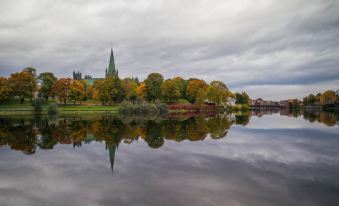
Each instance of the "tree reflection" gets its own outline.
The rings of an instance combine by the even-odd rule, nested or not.
[[[303,115],[303,117],[306,121],[307,120],[312,123],[313,122],[318,121],[316,122],[322,123],[329,127],[332,127],[339,123],[339,117],[338,113],[332,112],[309,112],[305,111]]]
[[[211,138],[218,139],[225,137],[232,123],[226,115],[218,115],[218,116],[206,118],[202,116],[193,117],[183,120],[169,119],[160,121],[152,120],[145,120],[139,121],[131,120],[128,122],[122,121],[117,117],[112,116],[106,117],[100,117],[96,119],[76,118],[61,118],[52,121],[46,117],[37,119],[30,119],[26,120],[20,119],[11,119],[13,120],[0,119],[1,123],[0,130],[0,141],[1,145],[7,145],[16,150],[22,151],[28,154],[34,153],[36,147],[43,149],[52,149],[57,144],[73,144],[74,147],[79,147],[83,144],[87,144],[93,141],[101,142],[105,142],[108,148],[112,147],[117,147],[121,142],[129,144],[141,138],[152,148],[157,148],[161,147],[165,144],[165,140],[180,142],[186,140],[193,141],[204,140],[210,134]]]
[[[145,139],[144,139],[147,143],[149,147],[153,148],[157,148],[161,147],[164,143],[164,139],[161,133],[162,128],[161,124],[158,124],[153,121],[148,121],[146,122],[145,131]]]
[[[250,115],[247,113],[243,114],[236,114],[235,117],[235,123],[239,125],[243,125],[244,126],[248,124],[250,119]]]
[[[200,115],[194,117],[182,118],[183,117],[162,120],[156,119],[149,120],[143,119],[121,119],[115,116],[106,116],[91,118],[81,117],[50,119],[47,117],[36,117],[33,119],[0,118],[0,146],[6,145],[15,150],[21,151],[25,154],[35,154],[36,148],[45,149],[53,149],[56,144],[71,144],[75,147],[80,147],[84,144],[89,144],[93,141],[100,142],[104,142],[109,155],[112,169],[113,169],[114,161],[116,150],[121,143],[131,144],[140,138],[144,140],[150,148],[160,148],[168,141],[174,141],[178,142],[187,141],[202,141],[208,136],[212,139],[216,139],[225,138],[232,124],[246,125],[250,122],[250,113],[233,115],[219,114],[212,117],[208,117]],[[328,126],[333,126],[338,124],[338,114],[325,112],[303,112],[303,118],[311,122],[320,122]],[[252,113],[251,115],[258,115],[262,116],[262,112]]]

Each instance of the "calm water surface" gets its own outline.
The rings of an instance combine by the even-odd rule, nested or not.
[[[182,116],[172,116],[168,119],[157,119],[149,120],[106,116],[45,118],[13,117],[0,117],[0,205],[30,206],[49,205],[184,205],[256,205],[260,206],[271,205],[339,205],[339,136],[338,115],[332,113],[300,114],[279,113],[267,114],[260,112],[248,116],[242,115],[227,115],[186,117]]]

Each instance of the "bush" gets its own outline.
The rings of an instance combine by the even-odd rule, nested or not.
[[[38,97],[34,99],[32,103],[32,107],[33,107],[35,112],[37,113],[41,113],[42,109],[42,107],[45,103],[45,99],[41,97]]]
[[[166,104],[161,102],[157,100],[155,103],[156,106],[159,111],[160,114],[164,114],[168,113],[168,109]]]
[[[125,101],[120,104],[119,111],[120,114],[129,115],[146,115],[163,114],[168,112],[166,104],[164,104],[160,102],[154,103],[156,104],[151,103],[147,103],[145,102],[138,104],[132,104],[131,102]]]
[[[53,103],[49,105],[48,108],[48,114],[51,115],[55,115],[59,113],[58,107],[57,104]]]
[[[239,111],[241,109],[241,105],[237,104],[233,106],[232,105],[232,110],[235,111]]]
[[[242,104],[241,107],[241,111],[248,111],[249,108],[247,104]]]

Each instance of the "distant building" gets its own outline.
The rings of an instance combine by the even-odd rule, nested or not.
[[[272,108],[273,107],[279,107],[279,103],[275,101],[265,100],[261,99],[263,98],[259,98],[255,100],[251,100],[251,107],[268,107]]]
[[[78,71],[77,72],[73,71],[73,79],[76,80],[82,80],[82,73]]]
[[[118,70],[115,65],[114,57],[112,47],[111,50],[110,57],[109,61],[108,68],[106,68],[105,73],[105,77],[112,76],[118,77]],[[95,81],[99,80],[103,80],[105,78],[92,78],[92,76],[88,74],[85,75],[83,79],[82,74],[82,73],[78,71],[73,71],[73,79],[76,80],[84,80],[86,81],[88,85],[93,85]]]
[[[280,107],[285,108],[291,108],[292,107],[293,99],[290,99],[286,100],[280,100],[279,105]]]

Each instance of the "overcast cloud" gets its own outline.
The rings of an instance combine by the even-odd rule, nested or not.
[[[100,0],[92,1],[74,0],[54,1],[0,0],[0,75],[6,76],[28,66],[36,67],[38,72],[51,71],[60,77],[71,76],[73,70],[78,70],[96,77],[103,77],[108,63],[110,46],[112,42],[116,63],[121,77],[136,76],[142,79],[152,72],[159,72],[166,78],[177,76],[202,78],[208,82],[215,79],[223,81],[234,91],[247,90],[252,98],[262,97],[275,100],[293,97],[299,98],[311,92],[315,93],[328,89],[338,90],[339,80],[339,0],[310,0],[278,1],[270,0],[252,1],[172,0],[130,0],[108,1]]]

